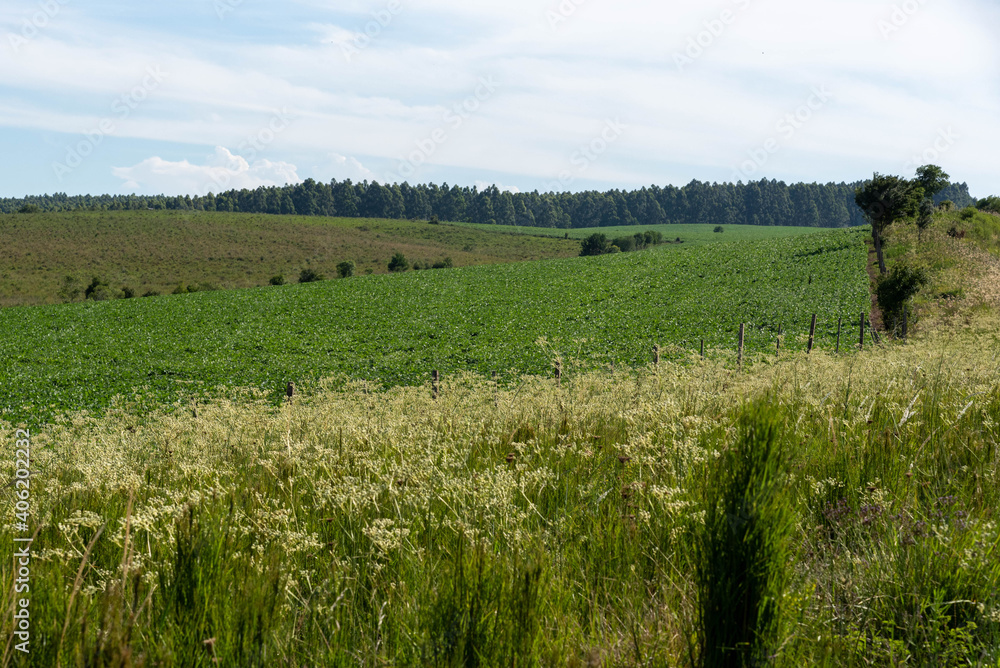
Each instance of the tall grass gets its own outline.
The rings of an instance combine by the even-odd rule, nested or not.
[[[741,372],[710,361],[693,360],[633,371],[565,373],[561,381],[529,377],[504,388],[477,376],[444,379],[437,401],[428,387],[383,389],[361,383],[303,394],[278,409],[257,394],[150,413],[124,402],[101,417],[72,414],[34,438],[33,524],[38,530],[32,569],[32,655],[5,648],[3,665],[87,666],[659,666],[692,664],[690,630],[706,622],[694,663],[718,662],[787,665],[995,665],[1000,658],[1000,582],[996,509],[1000,500],[1000,387],[996,317],[978,316],[958,329],[913,337],[909,344],[841,356],[784,352]],[[13,562],[0,560],[6,607],[12,609]],[[0,550],[13,551],[11,527],[0,529]],[[13,497],[6,493],[0,511],[12,518]],[[12,616],[5,613],[0,625],[10,638]],[[3,430],[7,452],[13,452],[13,431]],[[0,473],[14,476],[9,458]]]
[[[768,664],[777,654],[781,639],[784,596],[788,580],[789,536],[793,522],[793,509],[787,494],[786,455],[782,452],[777,411],[770,403],[762,403],[748,408],[740,423],[740,434],[734,445],[722,453],[705,489],[706,499],[704,523],[699,531],[696,547],[695,578],[698,591],[698,664],[705,666],[754,666]]]

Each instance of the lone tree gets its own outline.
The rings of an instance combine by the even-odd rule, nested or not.
[[[923,189],[923,194],[926,199],[933,199],[933,197],[950,185],[950,176],[942,170],[939,166],[933,165],[926,165],[916,169],[917,176],[915,180],[915,184]]]
[[[409,269],[410,265],[404,254],[400,252],[396,252],[389,263],[388,266],[389,271],[394,273],[407,271]]]
[[[881,175],[876,172],[871,179],[855,190],[855,201],[871,224],[873,244],[876,251],[880,273],[884,276],[887,272],[883,252],[883,238],[886,230],[893,222],[915,215],[925,193],[919,183],[896,176]]]

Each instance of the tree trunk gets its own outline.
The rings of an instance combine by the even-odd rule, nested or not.
[[[874,226],[872,228],[873,241],[877,256],[880,274],[884,276],[887,272],[883,254],[881,231]]]

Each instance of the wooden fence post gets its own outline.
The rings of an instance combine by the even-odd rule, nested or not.
[[[499,403],[498,384],[497,380],[498,378],[498,374],[495,370],[492,373],[493,390],[494,396],[494,407],[498,408]]]
[[[562,369],[561,361],[557,361],[555,367],[555,377],[557,386],[561,386],[561,373]]]
[[[700,344],[700,355],[703,360],[705,357],[705,346],[704,339],[701,339]]]
[[[779,325],[777,336],[776,349],[776,353],[780,352],[781,343],[781,339],[783,332],[782,325]]]
[[[812,317],[809,337],[807,350],[807,354],[811,354],[814,345],[817,315],[813,313]]]
[[[653,348],[654,356],[654,364],[659,367],[660,361],[660,349],[658,345],[654,345],[654,350]]]
[[[842,316],[838,320],[838,325],[836,345],[835,353],[839,355],[839,350],[841,341],[842,325]]]
[[[438,370],[432,370],[432,385],[433,399],[438,399],[440,390],[439,382],[440,380],[440,375]]]
[[[907,338],[908,328],[908,307],[905,303],[903,307],[903,311],[902,332],[902,337],[904,340]]]
[[[865,316],[864,312],[861,313],[860,322],[859,347],[859,349],[863,350],[864,342],[865,320]]]
[[[289,402],[293,399],[295,391],[295,386],[293,382],[289,382],[286,387],[286,398]]]
[[[744,350],[745,334],[745,323],[741,323],[739,331],[738,354],[738,367],[741,369]]]

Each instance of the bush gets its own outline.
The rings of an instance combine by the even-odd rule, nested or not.
[[[285,285],[286,281],[283,275],[279,274],[271,277],[268,283],[273,286],[280,286]]]
[[[713,232],[718,233],[722,233],[725,231],[724,230],[723,226],[716,226],[713,231]]]
[[[605,235],[600,233],[594,233],[581,242],[581,249],[580,256],[593,256],[605,254],[610,252],[611,244]]]
[[[896,332],[902,328],[904,308],[910,300],[928,281],[926,271],[921,268],[912,268],[905,265],[895,265],[887,276],[881,277],[876,287],[876,295],[879,306],[882,311],[884,324],[889,332]]]
[[[32,214],[39,213],[40,209],[37,205],[33,204],[26,204],[18,210],[18,213],[23,214]]]
[[[432,224],[436,225],[439,224],[439,220],[437,216],[436,215],[432,215],[428,221],[428,224]]]
[[[123,286],[120,294],[120,298],[125,299],[135,298],[135,291],[131,287],[127,286]]]
[[[954,210],[955,206],[951,200],[943,200],[938,206],[939,209],[946,212]]]
[[[983,198],[977,201],[977,208],[980,210],[1000,214],[1000,197],[996,196],[988,196],[990,197]]]
[[[435,269],[452,268],[453,266],[453,260],[449,257],[444,258],[446,259],[435,262],[431,267]]]
[[[612,246],[617,246],[621,252],[630,252],[637,249],[635,237],[630,236],[626,237],[615,238],[612,242]]]
[[[346,278],[354,276],[355,264],[353,261],[342,261],[337,266],[337,273],[340,278]]]
[[[81,290],[73,276],[65,276],[61,286],[57,294],[64,302],[70,302],[75,301],[80,294]]]
[[[410,266],[408,261],[403,253],[397,251],[394,255],[388,265],[389,272],[404,272],[408,270]]]
[[[107,281],[98,277],[94,277],[89,285],[85,290],[83,298],[96,301],[104,301],[113,297],[109,285]]]
[[[160,295],[161,294],[157,291],[151,290],[143,294],[142,297],[155,297]]]
[[[320,281],[324,280],[324,276],[311,268],[306,268],[301,271],[298,281],[300,283],[307,283]]]
[[[961,210],[959,214],[960,218],[967,221],[973,219],[977,213],[977,209],[973,206],[969,206]]]

